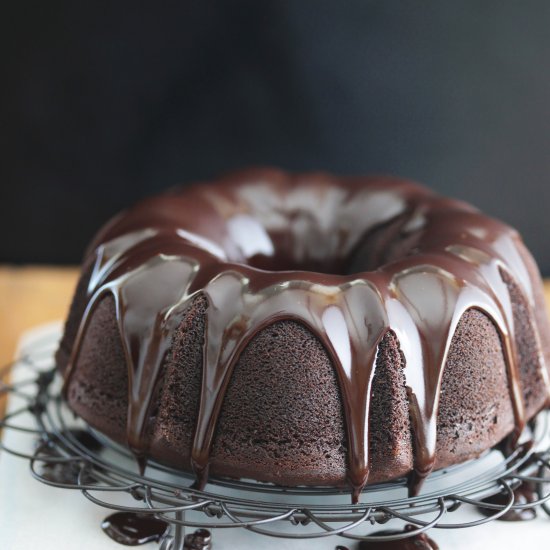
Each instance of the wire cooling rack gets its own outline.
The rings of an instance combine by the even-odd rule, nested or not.
[[[161,550],[183,550],[186,528],[224,529],[242,528],[267,536],[296,539],[309,539],[339,535],[348,539],[371,541],[385,541],[403,539],[433,529],[462,529],[493,521],[507,513],[540,507],[550,516],[550,443],[548,413],[541,413],[532,429],[532,445],[525,445],[506,457],[494,449],[477,460],[433,473],[426,482],[420,495],[411,499],[407,495],[405,479],[370,486],[361,494],[361,503],[351,504],[350,492],[327,488],[287,488],[247,481],[213,479],[202,492],[194,488],[191,476],[155,463],[149,463],[144,475],[140,475],[134,460],[127,450],[94,431],[69,411],[60,395],[61,382],[55,372],[52,358],[55,340],[48,338],[33,344],[32,351],[4,369],[18,372],[11,384],[0,382],[0,399],[9,396],[8,412],[0,419],[0,431],[16,430],[28,440],[18,448],[8,448],[0,439],[0,449],[28,461],[31,475],[47,485],[81,492],[83,496],[98,505],[114,511],[151,515],[166,522],[170,527],[159,542]],[[457,521],[452,513],[463,506],[484,508],[477,519],[466,522]],[[515,494],[524,482],[536,490],[536,500],[517,504]],[[398,528],[393,531],[385,527],[384,534],[374,534],[378,523]],[[414,526],[415,530],[400,530],[404,523]],[[482,501],[497,494],[498,500]]]

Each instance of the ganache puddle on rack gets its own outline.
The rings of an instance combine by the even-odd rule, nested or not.
[[[36,455],[37,457],[37,473],[45,480],[53,483],[65,485],[73,485],[86,482],[91,481],[87,474],[82,472],[82,464],[78,461],[61,462],[55,461],[61,456],[51,448],[49,444],[45,444],[39,441]],[[71,429],[61,432],[61,437],[66,437],[75,441],[83,446],[90,451],[96,451],[100,449],[101,445],[88,431],[80,429]]]
[[[361,541],[357,547],[349,548],[345,546],[337,546],[335,550],[440,550],[440,547],[430,538],[424,532],[401,540],[375,541]],[[416,527],[412,525],[406,525],[403,531],[391,530],[381,531],[371,534],[374,536],[386,536],[399,534],[416,530]]]
[[[131,512],[117,512],[107,517],[102,523],[102,530],[113,540],[123,545],[132,546],[142,545],[151,542],[159,542],[167,533],[170,527],[167,522],[154,517],[152,514],[143,514]],[[185,536],[184,541],[184,548],[187,550],[210,550],[212,546],[212,538],[210,532],[205,529],[199,529],[194,532]]]
[[[129,512],[118,512],[109,516],[102,522],[101,526],[103,530],[110,538],[119,543],[125,545],[132,546],[145,544],[149,542],[158,542],[168,530],[169,526],[167,522],[158,519],[149,514],[140,514]]]
[[[535,485],[528,481],[523,481],[519,486],[513,489],[514,501],[514,505],[525,505],[537,501],[538,497]],[[531,507],[521,510],[510,510],[497,519],[501,521],[527,521],[537,518],[537,513],[535,507]],[[493,505],[506,506],[510,500],[510,496],[508,492],[500,492],[481,501]],[[533,447],[534,443],[535,421],[531,420],[528,425],[530,432],[528,440],[517,447],[521,452],[527,452]],[[514,451],[506,438],[497,447],[506,459]],[[487,516],[494,515],[499,511],[491,508],[485,508],[479,505],[478,511]],[[530,458],[527,464],[532,464],[534,459]]]
[[[538,497],[534,488],[529,482],[524,482],[514,490],[514,505],[524,505],[536,501]],[[522,510],[510,510],[497,519],[503,521],[527,521],[537,518],[537,513],[534,507],[530,507]],[[509,502],[509,494],[499,493],[483,500],[483,502],[503,506]],[[479,507],[479,511],[485,515],[490,516],[495,514],[496,510],[488,508]]]

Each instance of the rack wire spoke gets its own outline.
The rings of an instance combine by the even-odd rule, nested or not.
[[[368,507],[365,511],[357,520],[339,528],[334,528],[322,521],[308,509],[304,509],[303,512],[309,519],[325,531],[316,534],[314,538],[318,538],[333,535],[340,535],[356,528],[368,521],[372,513],[372,508]]]

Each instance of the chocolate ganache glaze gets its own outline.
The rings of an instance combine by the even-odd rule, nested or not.
[[[538,496],[534,484],[524,481],[520,486],[513,490],[514,494],[514,505],[526,505],[534,502],[538,500]],[[497,519],[501,521],[528,521],[537,518],[536,506],[520,509],[511,509]],[[493,504],[504,506],[508,503],[510,499],[508,494],[499,493],[483,500],[484,503]],[[495,509],[481,507],[477,507],[484,515],[491,516],[497,513]]]
[[[398,540],[362,541],[359,545],[359,550],[439,550],[439,546],[430,538],[425,533],[415,534],[416,529],[413,525],[407,524],[402,531],[382,531],[372,534],[376,536],[401,535],[407,533],[407,537]]]
[[[224,396],[240,353],[259,331],[279,320],[293,320],[308,328],[323,345],[334,365],[342,398],[348,449],[347,477],[356,502],[369,477],[369,409],[378,345],[389,331],[397,337],[406,365],[404,370],[413,434],[414,462],[409,484],[411,494],[416,494],[434,465],[437,414],[443,370],[452,338],[462,315],[469,309],[479,309],[493,321],[502,342],[515,421],[514,441],[519,437],[527,419],[520,385],[512,306],[505,277],[516,282],[533,312],[543,380],[548,388],[548,329],[545,312],[534,306],[541,294],[536,267],[516,231],[462,202],[438,196],[420,185],[388,177],[336,177],[315,173],[292,176],[276,170],[260,169],[233,174],[216,182],[175,189],[143,201],[114,218],[101,231],[88,250],[86,260],[94,264],[87,290],[87,303],[64,375],[67,389],[91,313],[105,295],[113,296],[128,369],[129,389],[127,443],[142,465],[148,454],[149,438],[146,425],[158,387],[161,366],[182,313],[197,296],[205,296],[207,303],[200,404],[191,455],[192,466],[201,487],[207,482],[211,447]]]
[[[143,545],[152,542],[159,542],[169,529],[169,523],[154,517],[150,514],[141,514],[129,512],[117,512],[107,517],[102,523],[102,529],[110,538],[123,545],[132,546]]]

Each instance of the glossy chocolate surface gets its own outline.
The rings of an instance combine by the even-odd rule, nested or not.
[[[208,530],[204,529],[198,529],[192,533],[185,536],[184,541],[184,548],[187,550],[210,550],[212,547],[212,538],[211,534]]]
[[[102,523],[102,529],[110,538],[123,545],[134,546],[145,544],[149,542],[158,542],[166,532],[169,526],[166,522],[158,519],[149,514],[140,514],[129,512],[117,512],[107,517]]]
[[[400,535],[404,533],[408,533],[407,538],[397,540],[375,541],[362,541],[359,545],[359,550],[439,550],[439,546],[430,538],[424,532],[416,535],[412,534],[416,528],[412,525],[406,525],[403,531],[381,531],[373,534],[373,536]]]
[[[525,425],[525,410],[520,387],[511,300],[501,274],[506,271],[517,282],[533,310],[536,282],[526,264],[531,259],[516,231],[464,203],[439,196],[416,184],[392,178],[337,178],[322,174],[291,175],[275,170],[262,169],[233,174],[213,183],[201,184],[152,197],[119,214],[101,230],[86,255],[95,263],[88,290],[88,303],[65,375],[67,387],[90,314],[105,294],[113,295],[129,373],[128,444],[140,461],[146,456],[149,443],[145,429],[163,360],[171,344],[171,337],[188,305],[199,295],[204,295],[208,303],[199,414],[192,451],[192,463],[200,485],[207,483],[210,451],[221,406],[235,364],[244,348],[261,329],[277,320],[292,319],[305,325],[322,342],[334,365],[341,391],[348,443],[348,479],[356,501],[369,476],[368,443],[369,404],[378,344],[388,330],[396,333],[406,362],[404,372],[409,396],[415,456],[409,491],[414,495],[434,466],[438,403],[443,370],[454,331],[463,313],[471,307],[484,311],[496,325],[503,344],[516,426],[512,439],[517,438]],[[545,315],[535,312],[537,337],[547,339]]]

